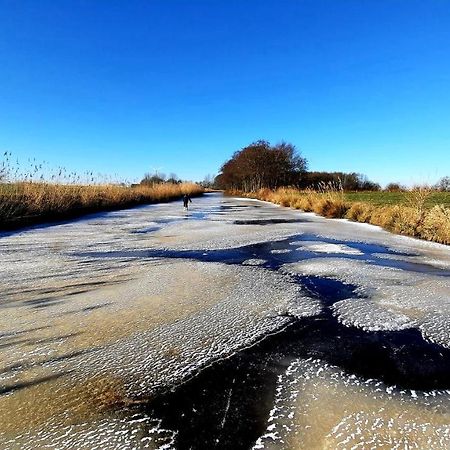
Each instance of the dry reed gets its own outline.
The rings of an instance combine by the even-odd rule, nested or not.
[[[291,188],[280,188],[275,191],[265,189],[247,194],[240,194],[308,212],[314,212],[329,218],[346,218],[350,220],[378,225],[392,232],[450,245],[450,208],[440,205],[436,205],[430,209],[425,206],[427,200],[433,191],[427,187],[416,187],[406,194],[406,203],[386,206],[380,206],[365,202],[358,202],[352,203],[345,200],[341,185],[323,185],[317,190],[299,190]]]
[[[43,182],[15,182],[13,183],[0,183],[0,227],[7,228],[45,220],[49,220],[78,215],[88,212],[116,209],[140,204],[169,201],[180,197],[184,194],[197,195],[203,193],[203,187],[193,183],[182,183],[178,184],[166,183],[155,184],[151,186],[139,185],[135,187],[129,187],[111,184],[102,185],[55,184]]]

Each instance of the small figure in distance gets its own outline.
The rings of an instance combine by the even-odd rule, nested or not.
[[[183,200],[184,210],[188,211],[186,210],[188,210],[189,202],[193,202],[192,201],[190,197],[189,194],[185,194],[183,197]]]

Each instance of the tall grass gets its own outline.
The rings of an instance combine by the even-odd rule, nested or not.
[[[300,190],[289,188],[280,188],[275,191],[264,189],[248,194],[240,194],[267,201],[284,206],[300,209],[307,212],[314,212],[320,215],[331,218],[346,218],[353,221],[368,223],[380,226],[392,232],[450,245],[450,208],[443,204],[439,204],[429,207],[429,199],[433,192],[430,188],[422,187],[417,187],[408,192],[403,201],[393,205],[382,205],[361,201],[351,202],[346,199],[346,195],[340,185],[324,185],[318,190]]]
[[[60,166],[52,170],[47,163],[39,163],[35,160],[29,160],[24,171],[18,161],[13,160],[10,153],[6,152],[0,165],[0,228],[12,228],[30,223],[75,216],[89,212],[116,209],[141,204],[167,201],[181,197],[183,194],[198,195],[203,192],[203,188],[195,183],[156,183],[152,185],[135,185],[131,187],[125,183],[114,182],[112,178],[90,172],[79,175],[75,172],[70,172]]]
[[[0,228],[7,228],[40,221],[78,215],[89,212],[116,209],[140,204],[169,201],[180,197],[184,194],[197,195],[203,192],[203,188],[193,183],[182,183],[178,184],[164,183],[147,186],[128,187],[117,185],[69,185],[40,182],[17,182],[13,183],[0,183]]]

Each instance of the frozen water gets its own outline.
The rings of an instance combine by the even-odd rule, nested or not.
[[[379,306],[375,302],[365,299],[347,299],[335,303],[332,307],[334,314],[338,317],[339,321],[346,325],[355,326],[370,331],[389,330],[391,331],[409,328],[415,325],[415,322],[405,315]]]
[[[376,448],[389,449],[396,448],[445,449],[450,447],[450,396],[448,392],[418,393],[411,391],[401,391],[394,387],[387,386],[375,380],[365,380],[346,373],[317,359],[299,359],[292,362],[284,374],[279,377],[274,406],[267,423],[266,431],[255,444],[254,449],[323,449]]]
[[[194,376],[198,371],[249,346],[293,321],[320,316],[327,307],[342,324],[371,332],[418,328],[426,339],[450,349],[450,287],[449,283],[450,253],[448,247],[393,235],[374,227],[327,219],[252,200],[228,198],[215,194],[192,200],[192,210],[186,213],[178,202],[94,215],[70,222],[0,234],[0,281],[2,286],[0,328],[0,448],[159,448],[176,439],[176,430],[165,430],[156,418],[142,414],[134,416],[134,406],[149,400],[161,390]],[[305,448],[294,430],[308,430],[332,448],[342,442],[337,436],[355,435],[355,443],[370,438],[356,429],[366,423],[376,432],[378,423],[388,423],[379,409],[362,413],[350,409],[346,417],[337,415],[331,428],[317,416],[317,423],[279,425],[275,418],[258,445],[278,444],[277,436],[283,435],[292,448]],[[444,422],[429,416],[430,425],[424,425],[427,409],[420,407],[424,423],[411,421],[419,406],[409,399],[402,403],[406,418],[396,433],[411,430],[419,444],[429,435],[433,445],[447,444],[449,431]],[[334,397],[346,396],[348,374],[309,361],[308,365],[329,375],[316,377],[317,389],[325,392],[331,381],[341,384]],[[389,400],[393,405],[404,394],[377,397],[380,387],[375,382],[365,385],[364,395],[356,394],[361,404]],[[333,292],[334,283],[322,287],[320,280],[337,280],[353,288],[352,298]],[[425,397],[420,391],[418,402],[427,401],[443,415],[439,401],[448,398],[443,394]],[[313,389],[308,401],[318,412],[328,400]],[[280,395],[288,389],[293,375],[294,365],[279,380]],[[299,417],[305,407],[299,395],[286,416]],[[380,424],[379,439],[396,439],[389,426]],[[311,368],[298,363],[304,378]]]
[[[295,273],[333,278],[358,286],[358,291],[360,295],[367,298],[360,300],[345,300],[335,304],[333,308],[336,315],[343,323],[364,328],[370,330],[395,330],[413,326],[418,327],[426,338],[440,344],[450,348],[450,336],[448,323],[450,323],[450,278],[446,276],[438,276],[436,272],[425,273],[420,266],[416,272],[387,266],[380,265],[381,258],[375,257],[374,262],[370,261],[332,258],[309,259],[298,263],[285,264],[284,269],[287,273]]]
[[[250,265],[257,266],[265,264],[267,262],[265,259],[251,258],[251,259],[244,260],[242,264],[246,265]]]
[[[279,254],[288,253],[292,251],[289,249],[276,249],[271,251],[272,254]]]
[[[303,250],[303,249],[314,252],[321,253],[339,253],[353,255],[364,255],[360,250],[349,247],[345,245],[340,244],[324,243],[313,243],[303,242],[301,247],[299,249]]]

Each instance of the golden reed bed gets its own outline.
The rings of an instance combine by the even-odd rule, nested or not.
[[[187,193],[193,196],[203,194],[203,188],[195,183],[161,183],[150,186],[142,185],[131,187],[116,185],[88,185],[58,184],[30,182],[0,183],[0,228],[6,229],[49,220],[55,220],[77,216],[89,212],[102,211],[122,208],[140,204],[169,201],[178,198]]]
[[[250,193],[238,193],[241,195],[271,202],[280,205],[315,213],[330,218],[345,218],[355,221],[368,223],[380,226],[389,231],[449,245],[450,241],[450,209],[444,205],[437,204],[431,207],[426,207],[426,201],[431,191],[421,188],[413,190],[406,194],[405,204],[385,205],[378,205],[365,202],[350,202],[345,199],[345,194],[338,189],[324,189],[319,191],[307,190],[302,191],[290,188],[280,188],[276,190],[264,189]]]

